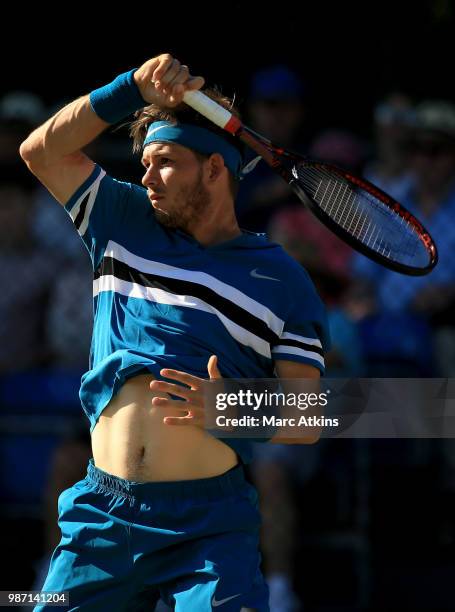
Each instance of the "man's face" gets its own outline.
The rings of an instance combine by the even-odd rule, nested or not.
[[[143,186],[147,188],[148,196],[154,209],[157,220],[166,227],[177,228],[188,231],[195,225],[206,210],[210,203],[210,195],[203,181],[203,167],[200,161],[190,149],[174,143],[162,143],[156,142],[146,146],[143,152],[142,163],[147,170],[142,179]]]

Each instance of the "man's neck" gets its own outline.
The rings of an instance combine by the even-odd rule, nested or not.
[[[224,201],[216,200],[216,205],[211,205],[186,231],[198,241],[202,246],[210,246],[231,240],[242,234],[235,213],[233,199]]]
[[[211,246],[234,239],[242,233],[236,219],[235,222],[229,225],[220,227],[215,226],[209,227],[197,227],[191,234],[198,242],[204,246]]]

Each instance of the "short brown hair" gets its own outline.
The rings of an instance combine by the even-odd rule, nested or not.
[[[244,147],[240,140],[218,127],[186,104],[183,103],[173,108],[165,108],[152,104],[135,113],[135,119],[130,125],[129,133],[133,141],[133,153],[141,153],[147,132],[148,126],[155,121],[168,121],[172,123],[187,123],[203,127],[215,133],[225,139],[239,151],[244,159]],[[233,101],[224,95],[216,88],[205,88],[203,93],[231,112],[235,117],[240,117],[240,113],[233,105]],[[238,179],[229,171],[229,180],[231,192],[235,200],[238,190]],[[194,151],[199,160],[207,159],[210,156]]]

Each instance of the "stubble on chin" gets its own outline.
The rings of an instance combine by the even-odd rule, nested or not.
[[[155,216],[158,222],[169,229],[180,229],[186,232],[197,223],[209,206],[210,202],[210,196],[202,181],[202,169],[195,182],[192,186],[186,186],[182,187],[175,197],[175,202],[178,204],[176,209],[165,212],[155,209]]]

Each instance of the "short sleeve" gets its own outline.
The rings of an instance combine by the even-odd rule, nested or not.
[[[64,206],[75,226],[90,255],[94,268],[96,268],[103,256],[104,251],[109,240],[119,234],[130,216],[134,207],[139,205],[147,206],[146,190],[136,185],[115,179],[108,175],[100,166],[96,165],[92,173]]]
[[[323,375],[325,370],[324,354],[330,347],[330,336],[326,310],[312,282],[302,268],[302,273],[297,275],[294,279],[291,286],[289,310],[278,343],[272,349],[272,356],[274,361],[282,360],[295,361],[311,365],[318,368]]]

